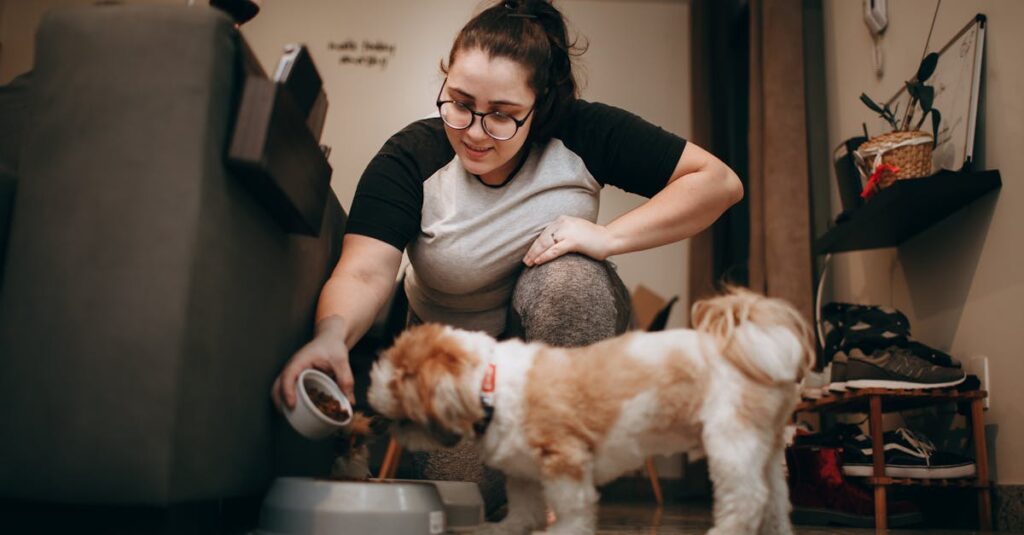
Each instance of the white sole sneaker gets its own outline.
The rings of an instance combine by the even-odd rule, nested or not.
[[[878,379],[860,379],[850,380],[845,383],[846,388],[860,389],[867,388],[911,389],[925,389],[946,388],[958,385],[962,383],[966,380],[966,376],[957,380],[940,383],[932,383],[928,384],[903,381],[886,380]]]
[[[936,467],[885,465],[885,475],[889,477],[923,479],[948,479],[974,477],[976,473],[976,466],[973,462],[960,465]],[[844,474],[854,477],[873,477],[873,465],[844,465],[842,469]]]

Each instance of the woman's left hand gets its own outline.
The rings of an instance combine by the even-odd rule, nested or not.
[[[580,218],[568,216],[561,216],[546,227],[530,247],[523,260],[527,266],[533,266],[545,263],[565,254],[573,252],[583,254],[596,260],[602,261],[611,255],[613,238],[612,234],[606,227]]]

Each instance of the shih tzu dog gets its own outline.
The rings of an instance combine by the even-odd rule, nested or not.
[[[485,463],[506,473],[510,512],[501,523],[487,525],[482,532],[520,534],[545,528],[545,504],[553,510],[557,519],[547,533],[594,533],[598,495],[595,487],[641,466],[648,455],[684,452],[707,455],[714,491],[714,526],[709,534],[791,534],[788,493],[784,475],[784,429],[798,399],[798,382],[813,363],[811,332],[801,315],[787,302],[732,288],[728,293],[695,303],[691,317],[696,328],[649,333],[634,332],[582,348],[559,348],[516,340],[499,342],[485,334],[432,324],[415,327],[402,334],[373,367],[368,402],[383,416],[393,421],[393,431],[404,447],[419,451],[453,446],[463,440],[475,440]]]

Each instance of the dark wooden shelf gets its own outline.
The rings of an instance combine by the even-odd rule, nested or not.
[[[980,481],[974,476],[962,478],[933,479],[917,478],[900,478],[884,477],[878,478],[874,477],[862,478],[867,480],[869,484],[875,486],[879,485],[900,486],[929,487],[946,487],[969,488],[990,488],[990,484],[987,482]]]
[[[796,411],[831,412],[868,412],[870,397],[876,395],[882,396],[882,412],[893,412],[919,408],[941,402],[964,402],[987,397],[987,391],[959,391],[952,389],[926,389],[920,390],[870,388],[866,389],[852,390],[838,394],[830,394],[814,400],[804,401],[797,405]]]
[[[820,254],[898,246],[906,240],[943,219],[987,193],[1001,187],[1001,179],[998,169],[976,172],[963,172],[941,171],[933,176],[916,179],[900,180],[880,192],[872,199],[851,213],[848,219],[834,226],[816,240],[814,248]]]

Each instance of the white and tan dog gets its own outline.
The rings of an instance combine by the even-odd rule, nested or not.
[[[631,333],[586,347],[568,349],[514,340],[499,342],[484,334],[429,324],[414,328],[401,335],[374,366],[368,401],[380,414],[392,420],[400,443],[414,451],[454,445],[464,439],[475,439],[485,463],[506,473],[510,512],[504,521],[484,528],[484,532],[521,534],[545,527],[545,503],[555,511],[557,520],[548,533],[594,533],[598,495],[595,487],[641,466],[648,455],[682,452],[706,453],[714,486],[714,534],[790,534],[788,489],[783,474],[784,429],[798,399],[797,384],[813,362],[810,329],[797,311],[786,302],[733,288],[728,294],[695,303],[691,315],[696,328],[650,333]]]

